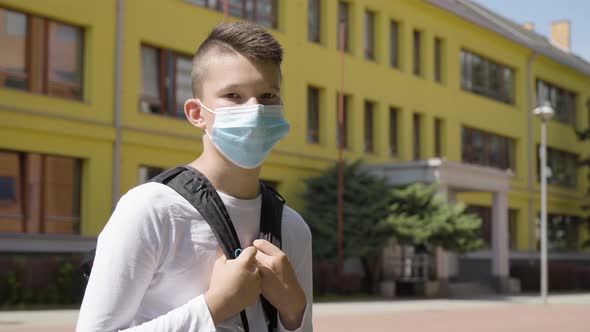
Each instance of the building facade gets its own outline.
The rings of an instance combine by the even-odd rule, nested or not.
[[[337,162],[337,105],[341,74],[344,80],[344,156],[348,161],[362,158],[370,165],[393,165],[435,158],[457,164],[477,166],[505,176],[506,231],[511,258],[538,251],[537,221],[540,208],[538,152],[541,125],[530,113],[541,102],[550,100],[557,114],[548,124],[548,162],[552,172],[548,193],[550,249],[578,258],[582,242],[590,236],[579,220],[589,182],[586,170],[576,167],[576,161],[590,152],[590,143],[579,143],[574,132],[590,127],[590,63],[569,52],[567,44],[551,41],[466,0],[392,1],[364,0],[229,0],[230,21],[245,19],[266,26],[285,48],[282,87],[286,119],[291,123],[291,133],[274,149],[262,170],[262,178],[278,187],[291,206],[301,211],[304,180]],[[0,243],[1,252],[81,252],[91,247],[120,196],[162,169],[192,161],[201,151],[201,134],[184,119],[181,106],[190,93],[191,56],[213,26],[224,19],[222,0],[143,0],[69,1],[0,0]],[[484,218],[482,234],[492,249],[494,193],[459,189],[455,196]],[[344,72],[339,71],[338,22],[344,22]],[[493,249],[478,254],[485,259],[496,254]]]

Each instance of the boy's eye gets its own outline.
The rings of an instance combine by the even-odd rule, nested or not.
[[[272,100],[277,98],[277,95],[273,93],[266,93],[261,95],[261,99],[268,100]]]
[[[228,93],[223,96],[226,98],[234,99],[236,98],[240,98],[240,95],[236,93]]]

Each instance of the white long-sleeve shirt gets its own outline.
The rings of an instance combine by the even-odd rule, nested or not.
[[[76,332],[149,331],[167,332],[186,331],[196,332],[211,331],[243,331],[239,313],[215,327],[203,295],[208,288],[214,262],[222,253],[215,236],[205,220],[190,203],[168,186],[158,183],[146,183],[131,190],[121,198],[109,221],[98,237],[97,250],[92,272],[86,289],[77,324]],[[282,222],[282,250],[287,256],[306,295],[307,303],[301,327],[295,331],[312,331],[312,267],[310,230],[299,214],[285,205]],[[261,196],[251,200],[241,200],[219,193],[233,222],[242,247],[250,246],[259,234]],[[246,309],[251,332],[267,331],[265,316],[259,299]],[[279,319],[278,331],[286,331]]]

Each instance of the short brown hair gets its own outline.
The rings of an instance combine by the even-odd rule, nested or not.
[[[210,33],[204,42],[200,45],[193,58],[193,62],[191,75],[193,95],[196,97],[200,95],[201,80],[206,70],[206,62],[205,60],[210,53],[215,52],[219,54],[234,54],[238,53],[250,60],[257,63],[273,63],[280,67],[283,57],[283,51],[281,45],[273,36],[260,26],[255,24],[242,22],[235,22],[237,23],[221,24],[217,25]]]

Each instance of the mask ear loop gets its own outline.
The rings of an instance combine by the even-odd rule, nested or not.
[[[211,110],[203,104],[200,100],[201,99],[197,99],[197,101],[202,108],[203,108],[210,113],[214,115],[217,114]],[[212,142],[213,140],[212,135],[209,133],[207,129],[204,129],[205,133],[209,138]]]
[[[197,101],[201,107],[208,111],[210,113],[215,115],[217,113],[213,111],[204,105],[200,100],[201,99],[197,99]]]

